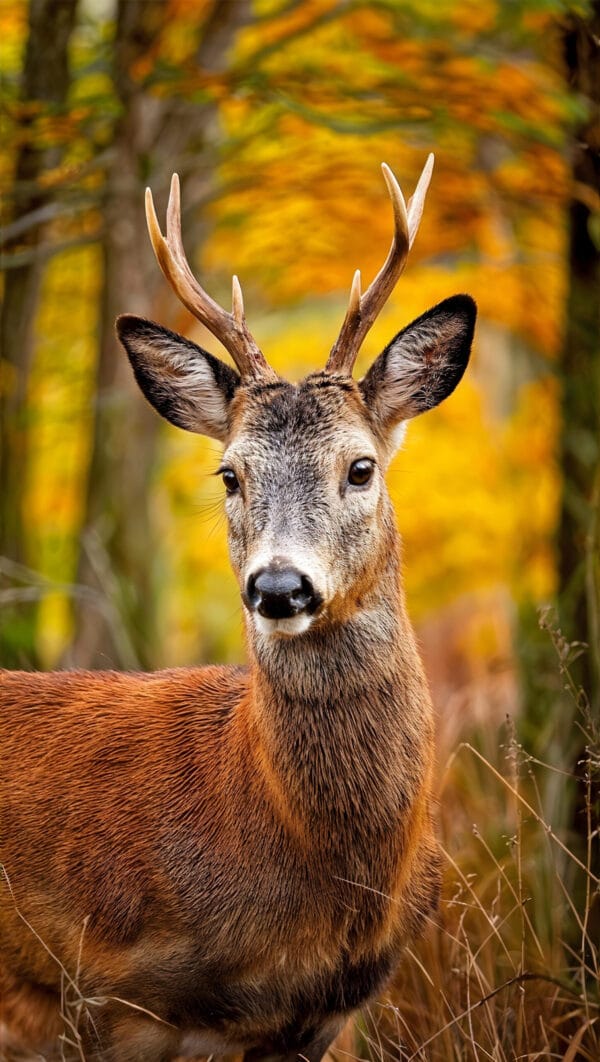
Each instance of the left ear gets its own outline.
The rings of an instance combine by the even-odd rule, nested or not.
[[[385,430],[391,430],[401,422],[436,406],[452,393],[464,374],[469,358],[477,311],[475,301],[469,295],[457,295],[443,301],[414,321],[396,336],[376,360],[359,384],[365,402]]]

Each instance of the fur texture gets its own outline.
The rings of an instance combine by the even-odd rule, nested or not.
[[[237,486],[226,498],[231,559],[242,591],[253,573],[271,564],[293,564],[313,581],[323,606],[296,628],[260,625],[251,611],[246,616],[249,668],[206,668],[145,673],[1,673],[0,858],[7,878],[0,885],[0,1041],[6,1053],[26,1046],[52,1057],[70,1020],[82,1037],[86,1058],[112,1062],[161,1062],[186,1052],[245,1052],[248,1060],[305,1058],[318,1062],[350,1013],[382,989],[398,960],[403,943],[422,927],[436,906],[441,871],[431,814],[432,712],[425,680],[404,606],[399,569],[399,543],[384,477],[399,421],[452,391],[468,356],[474,311],[466,298],[433,312],[395,340],[360,385],[345,376],[317,372],[299,384],[245,382],[197,347],[143,320],[122,317],[119,330],[147,398],[173,422],[224,437],[223,466],[235,473]],[[353,486],[348,472],[354,461],[367,458],[374,470],[368,483]],[[401,388],[398,349],[409,341],[412,351]]]

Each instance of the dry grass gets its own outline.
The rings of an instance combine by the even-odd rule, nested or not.
[[[513,722],[509,718],[500,732],[481,729],[451,752],[444,769],[440,789],[442,839],[448,862],[445,891],[439,915],[422,941],[406,952],[399,974],[386,1000],[370,1007],[361,1024],[362,1048],[359,1052],[372,1058],[442,1062],[489,1059],[498,1062],[544,1059],[599,1061],[600,1057],[599,898],[599,817],[600,739],[583,691],[576,689],[569,668],[582,647],[568,644],[544,616],[542,622],[555,646],[562,689],[556,709],[562,716],[561,731],[571,736],[562,744],[549,740],[553,761],[527,753],[518,740]]]

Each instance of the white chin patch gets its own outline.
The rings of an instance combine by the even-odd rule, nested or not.
[[[278,619],[270,619],[262,616],[257,612],[253,612],[252,617],[257,631],[261,634],[267,636],[276,635],[293,636],[301,634],[308,630],[312,623],[313,617],[304,613],[294,617]]]

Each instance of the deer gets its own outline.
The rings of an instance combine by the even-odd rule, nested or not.
[[[151,405],[174,426],[219,440],[230,558],[242,598],[248,662],[246,667],[204,666],[141,673],[69,671],[1,673],[0,872],[0,1042],[7,1057],[19,1050],[113,1062],[160,1062],[192,1055],[241,1055],[248,1062],[320,1062],[348,1019],[389,984],[405,946],[435,915],[443,870],[435,826],[433,710],[403,592],[399,535],[384,476],[410,419],[442,403],[460,382],[469,359],[476,317],[476,303],[464,293],[447,298],[397,333],[359,381],[352,374],[359,348],[402,273],[420,222],[434,161],[430,155],[408,205],[392,170],[382,165],[395,219],[388,259],[364,293],[356,271],[343,324],[324,368],[292,383],[275,374],[247,328],[240,281],[233,277],[231,313],[204,291],[187,263],[182,240],[179,181],[173,176],[163,236],[149,189],[146,194],[148,227],[156,259],[179,300],[228,350],[235,369],[184,337],[146,319],[125,314],[115,324],[140,388]]]

